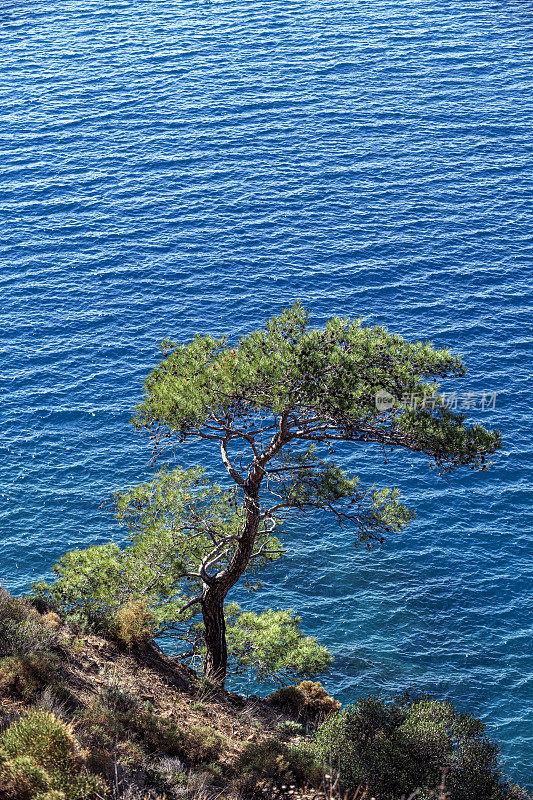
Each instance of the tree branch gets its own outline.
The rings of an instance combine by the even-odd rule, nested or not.
[[[184,606],[178,610],[179,615],[180,614],[184,612],[194,605],[199,604],[203,601],[201,597],[195,597]]]
[[[237,470],[234,467],[229,458],[227,451],[227,444],[229,440],[229,437],[224,438],[220,444],[222,460],[229,474],[232,478],[239,486],[244,487],[244,480]]]

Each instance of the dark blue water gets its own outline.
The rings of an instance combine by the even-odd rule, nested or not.
[[[490,472],[457,474],[448,484],[414,456],[401,454],[385,466],[373,449],[344,448],[345,464],[371,483],[400,485],[419,515],[413,527],[375,553],[353,552],[350,536],[322,519],[302,521],[288,542],[289,557],[269,572],[254,607],[291,606],[301,612],[305,628],[330,646],[337,659],[326,684],[343,702],[370,691],[418,687],[482,717],[502,745],[509,772],[522,783],[532,783],[533,721],[531,491],[532,337],[532,4],[527,2],[437,0],[364,0],[352,6],[335,0],[229,0],[225,2],[42,2],[1,4],[0,154],[2,163],[0,386],[0,577],[15,593],[24,590],[66,549],[122,536],[98,505],[112,492],[150,474],[150,447],[128,424],[145,375],[158,356],[156,345],[165,335],[184,340],[198,331],[239,336],[300,297],[320,325],[332,314],[363,315],[411,338],[427,337],[462,354],[471,370],[458,392],[498,392],[494,410],[469,409],[469,418],[502,429],[505,445]],[[206,448],[177,453],[179,463],[216,461]]]

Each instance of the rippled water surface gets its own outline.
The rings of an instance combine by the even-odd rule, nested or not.
[[[122,536],[98,505],[113,491],[150,474],[148,444],[128,423],[163,336],[186,339],[198,331],[240,335],[299,297],[320,325],[331,314],[363,315],[411,338],[428,337],[463,354],[471,371],[457,391],[498,392],[494,410],[469,409],[469,418],[502,429],[505,445],[490,472],[458,474],[447,484],[414,456],[400,455],[385,465],[374,449],[345,448],[345,464],[370,482],[399,484],[419,516],[409,530],[374,553],[354,552],[350,535],[319,519],[300,523],[288,543],[289,557],[268,573],[262,592],[248,603],[295,607],[309,630],[332,648],[337,658],[326,685],[344,702],[371,690],[418,687],[481,716],[501,743],[510,774],[531,785],[533,755],[531,494],[532,330],[532,6],[530,2],[375,0],[351,4],[328,0],[229,0],[225,2],[3,2],[1,5],[0,153],[2,167],[0,385],[0,578],[16,593],[44,574],[63,550]],[[180,462],[217,460],[206,449],[176,454]]]

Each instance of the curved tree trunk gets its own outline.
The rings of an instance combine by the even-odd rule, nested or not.
[[[227,670],[227,649],[225,631],[224,600],[226,593],[213,586],[205,586],[203,591],[201,607],[205,629],[204,635],[207,651],[204,663],[204,674],[207,679],[218,686],[223,687],[225,683]]]
[[[260,479],[256,485],[246,486],[244,503],[246,511],[244,527],[237,546],[228,566],[211,579],[207,585],[204,581],[201,606],[205,629],[204,634],[207,653],[204,663],[204,675],[217,686],[224,687],[227,673],[227,648],[225,632],[224,600],[228,592],[244,573],[252,555],[259,524],[258,486]]]
[[[240,484],[244,492],[243,504],[245,511],[245,520],[238,544],[227,566],[215,576],[204,582],[201,605],[205,629],[204,634],[207,653],[204,664],[204,675],[217,686],[224,687],[227,673],[227,648],[225,632],[224,600],[228,592],[244,573],[252,556],[260,522],[259,488],[265,472],[264,466],[281,448],[289,439],[285,428],[286,420],[280,426],[280,432],[275,435],[266,451],[250,471],[247,480]],[[233,478],[234,472],[229,464],[225,448],[222,447],[224,462]]]

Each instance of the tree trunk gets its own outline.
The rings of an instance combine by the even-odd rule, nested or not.
[[[208,582],[204,583],[201,606],[205,629],[204,634],[207,653],[204,664],[204,676],[217,686],[224,687],[227,673],[227,648],[225,630],[224,601],[228,592],[244,573],[252,556],[260,521],[260,509],[258,499],[259,487],[264,474],[263,466],[255,468],[244,485],[244,497],[245,523],[236,548],[228,565]],[[273,457],[283,442],[279,442],[276,447],[271,446],[268,458]]]
[[[226,592],[214,586],[204,586],[201,606],[205,629],[204,634],[207,651],[204,664],[204,674],[206,678],[217,686],[224,687],[227,673],[227,649],[225,632],[224,601]]]
[[[217,686],[224,687],[227,673],[227,648],[225,630],[224,601],[228,592],[244,573],[251,557],[259,523],[259,505],[257,500],[258,488],[261,478],[255,484],[248,484],[245,489],[244,505],[245,509],[245,525],[238,544],[228,566],[211,579],[209,584],[204,583],[201,606],[205,629],[204,634],[207,652],[204,664],[204,676]]]

